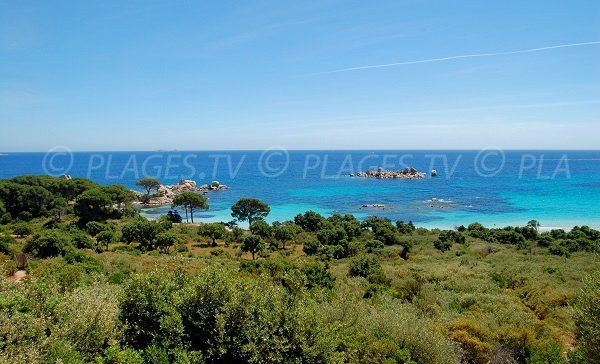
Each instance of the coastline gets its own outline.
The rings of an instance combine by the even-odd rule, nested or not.
[[[429,221],[414,222],[415,226],[430,229],[452,229],[461,225],[467,226],[472,223],[480,223],[486,227],[491,228],[501,228],[509,226],[525,226],[529,220],[525,220],[512,216],[499,216],[489,215],[484,218],[472,219],[467,218],[453,219],[437,219]],[[329,217],[335,213],[333,212],[307,205],[302,208],[294,209],[294,205],[276,205],[271,207],[271,212],[265,220],[269,223],[277,221],[293,220],[297,214],[301,214],[309,210],[315,211],[325,217]],[[539,232],[545,232],[557,229],[569,231],[575,226],[587,226],[594,229],[600,229],[600,220],[596,221],[584,221],[576,218],[565,220],[560,220],[553,218],[540,220]],[[218,222],[227,222],[232,221],[231,212],[228,208],[213,210],[210,209],[198,214],[197,222],[205,222],[209,223]],[[140,215],[150,220],[155,220],[159,218],[167,212],[169,207],[151,207],[141,209]],[[362,219],[375,214],[363,213],[351,213],[358,218]],[[240,223],[240,227],[247,227],[245,223]],[[392,221],[403,220],[400,216]]]

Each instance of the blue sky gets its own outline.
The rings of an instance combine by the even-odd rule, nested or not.
[[[496,146],[507,148],[600,148],[600,43],[528,52],[332,72],[350,68],[478,54],[516,51],[559,45],[600,41],[600,1],[211,1],[0,1],[0,151],[43,151],[60,144],[76,150],[233,149],[262,149],[276,145],[294,149],[463,149]]]

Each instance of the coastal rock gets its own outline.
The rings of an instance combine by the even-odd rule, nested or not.
[[[371,178],[384,179],[421,179],[425,177],[427,173],[420,172],[412,167],[407,167],[402,170],[391,171],[380,168],[373,170],[362,171],[354,174],[354,173],[348,176],[355,177]]]
[[[367,208],[378,208],[385,209],[385,205],[383,204],[363,204],[362,207]]]
[[[432,171],[431,169],[431,176],[433,177],[437,176],[437,170],[433,169]]]
[[[202,191],[203,196],[209,190],[224,190],[229,188],[229,187],[216,181],[212,181],[210,185],[204,184],[198,187],[195,181],[191,180],[181,180],[180,182],[174,185],[160,185],[157,189],[157,193],[144,204],[142,202],[138,202],[139,205],[150,206],[158,206],[171,205],[175,196],[181,193],[188,192]],[[139,201],[144,194],[134,191]]]

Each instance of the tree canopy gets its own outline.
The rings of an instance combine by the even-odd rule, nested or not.
[[[186,213],[186,221],[188,221],[188,211],[189,211],[191,222],[194,223],[194,219],[193,214],[194,210],[201,209],[205,210],[209,207],[205,198],[199,194],[192,192],[184,192],[174,197],[172,204],[172,207],[183,207]]]
[[[152,190],[157,190],[159,186],[160,187],[161,183],[158,179],[152,178],[142,178],[135,183],[137,187],[138,186],[143,187],[146,192],[147,196],[148,195],[150,194]]]
[[[248,221],[249,225],[252,225],[254,221],[259,219],[263,219],[268,215],[270,211],[270,207],[265,203],[255,198],[242,198],[231,207],[232,212],[231,216],[240,221]]]

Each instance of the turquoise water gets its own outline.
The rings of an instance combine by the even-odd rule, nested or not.
[[[208,193],[210,209],[197,213],[200,221],[231,221],[230,206],[241,197],[256,197],[268,203],[272,209],[268,221],[291,219],[298,213],[311,210],[327,215],[334,213],[352,213],[361,218],[371,215],[414,221],[419,226],[446,228],[477,221],[490,226],[523,225],[533,218],[540,221],[543,227],[571,227],[575,225],[588,225],[600,229],[600,151],[352,151],[238,151],[156,152],[93,152],[63,153],[59,147],[54,153],[10,153],[0,157],[0,179],[23,174],[68,174],[74,177],[86,177],[102,184],[120,183],[133,189],[136,179],[145,176],[156,177],[168,185],[183,179],[193,179],[199,184],[217,180],[230,186],[229,190]],[[380,166],[395,170],[409,165],[426,172],[436,168],[439,176],[416,180],[385,180],[353,178],[347,174]],[[167,211],[167,207],[143,211],[149,217],[159,216]],[[386,209],[362,208],[362,204],[385,204]],[[430,202],[434,198],[450,202]]]

